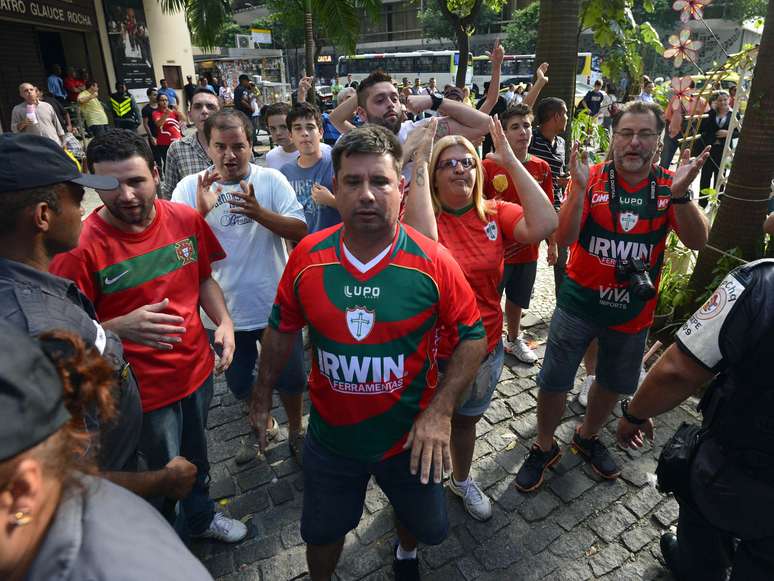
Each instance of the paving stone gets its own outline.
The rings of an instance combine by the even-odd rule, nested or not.
[[[289,459],[280,462],[272,463],[271,466],[272,469],[278,478],[282,478],[292,474],[300,473],[301,468],[294,459],[289,458]]]
[[[525,440],[525,444],[528,448],[531,444],[531,440],[536,435],[537,427],[537,421],[536,414],[532,413],[524,414],[514,419],[510,424],[512,428],[519,436]]]
[[[617,538],[621,533],[635,523],[638,520],[622,505],[616,502],[610,510],[604,512],[589,522],[589,527],[599,536],[605,541],[610,542]]]
[[[464,549],[459,540],[455,537],[450,535],[444,542],[439,545],[422,548],[422,554],[425,561],[430,568],[437,569],[450,561],[464,555]]]
[[[503,381],[508,380],[512,380],[516,377],[507,366],[503,366],[503,368],[500,376],[500,380]]]
[[[576,498],[594,486],[595,482],[589,478],[581,470],[573,470],[564,474],[554,476],[548,484],[551,490],[561,498],[566,503]]]
[[[301,499],[294,499],[294,501],[283,504],[283,505],[270,508],[264,512],[259,517],[262,525],[267,534],[280,533],[283,527],[291,523],[296,523],[300,522],[301,512]]]
[[[521,392],[522,390],[521,386],[514,380],[508,380],[506,381],[502,381],[498,384],[496,389],[499,394],[506,398],[513,396]],[[503,372],[506,368],[504,367]],[[501,380],[503,379],[501,375]]]
[[[593,577],[588,565],[584,562],[572,562],[570,563],[564,563],[556,570],[544,578],[545,581],[585,581]]]
[[[484,417],[481,421],[477,422],[476,427],[476,439],[478,440],[486,434],[493,429],[493,424],[491,423]]]
[[[249,564],[272,557],[283,551],[280,535],[275,534],[267,536],[263,536],[241,544],[236,547],[234,554],[234,559],[237,567],[245,564]]]
[[[290,483],[286,479],[268,487],[268,491],[274,505],[277,506],[289,501],[293,499],[293,489]]]
[[[493,507],[492,518],[485,522],[476,521],[471,517],[465,513],[465,519],[467,523],[467,529],[480,545],[496,534],[507,525],[516,527],[518,523],[525,524],[521,518],[516,519],[515,517],[504,512],[497,507]],[[461,506],[459,500],[456,505]]]
[[[474,446],[473,457],[474,462],[487,455],[492,453],[493,449],[491,445],[484,439],[478,438],[475,442]]]
[[[508,573],[515,579],[519,579],[519,581],[536,581],[542,579],[561,566],[561,562],[557,557],[552,554],[544,552],[538,555],[532,555],[525,560],[509,568]]]
[[[560,424],[555,431],[555,436],[559,442],[568,445],[572,441],[575,431],[578,426],[577,420],[571,419]],[[571,453],[568,447],[567,453]]]
[[[210,558],[203,562],[203,564],[214,578],[231,573],[234,569],[234,556],[232,552],[224,552]]]
[[[610,573],[604,579],[612,581],[630,581],[634,579],[641,581],[673,581],[673,578],[658,561],[646,552],[641,552],[636,556],[634,561],[628,561],[617,570]]]
[[[657,531],[649,526],[640,526],[624,533],[621,537],[623,544],[632,552],[638,552],[646,545],[659,536]]]
[[[389,500],[383,492],[378,486],[374,486],[367,490],[365,502],[366,507],[370,513],[374,513],[389,505]]]
[[[507,399],[506,402],[516,415],[521,414],[536,407],[537,403],[535,399],[526,392],[522,392]]]
[[[425,574],[422,578],[426,581],[465,581],[465,578],[452,562],[441,568],[433,571],[429,574]]]
[[[532,365],[527,365],[520,362],[514,357],[506,354],[506,362],[515,376],[522,378],[534,377],[539,370],[539,367]]]
[[[616,543],[614,543],[604,548],[598,553],[591,557],[590,562],[591,569],[596,576],[601,576],[621,566],[631,556],[628,550]]]
[[[556,523],[549,521],[545,521],[531,527],[530,534],[526,542],[527,547],[531,553],[535,554],[541,552],[561,535],[564,531]],[[550,572],[549,569],[546,574]]]
[[[508,449],[495,453],[494,458],[497,463],[507,472],[511,475],[516,475],[528,453],[527,449],[522,444],[515,444]]]
[[[471,581],[481,576],[484,572],[483,566],[475,559],[471,557],[463,557],[456,562],[457,568],[466,581]]]
[[[651,478],[649,475],[654,475],[657,463],[655,458],[648,456],[644,456],[635,460],[624,463],[621,478],[633,485],[639,488],[649,483]]]
[[[211,482],[209,489],[210,498],[217,500],[228,497],[233,497],[236,493],[236,487],[233,479],[230,476]]]
[[[559,501],[551,493],[546,490],[541,490],[532,496],[528,497],[521,505],[518,510],[527,522],[531,522],[545,518],[559,507]]]
[[[599,510],[607,506],[625,494],[628,491],[626,485],[619,480],[616,480],[611,482],[607,481],[598,484],[585,494],[568,505],[564,505],[560,511],[555,515],[555,519],[561,526],[567,530],[574,528],[580,522]]]
[[[509,407],[501,400],[496,400],[492,401],[484,416],[490,424],[496,424],[507,419],[512,419],[512,413]]]
[[[364,545],[368,545],[385,535],[394,528],[394,517],[392,509],[384,509],[374,514],[370,514],[362,517],[355,531],[359,539]]]
[[[290,523],[282,528],[280,535],[282,543],[285,548],[289,548],[303,544],[303,540],[300,533],[300,522],[296,522],[294,523]]]
[[[283,551],[263,562],[260,567],[263,579],[268,580],[288,580],[293,579],[301,575],[307,571],[305,552],[305,547],[299,546]]]
[[[677,519],[679,512],[679,506],[674,497],[669,497],[668,499],[653,515],[658,522],[665,528],[674,523]]]
[[[250,566],[246,565],[242,565],[239,569],[227,575],[218,578],[218,581],[261,581],[261,575],[259,565],[254,565]]]
[[[238,474],[237,481],[242,492],[248,491],[268,483],[276,478],[275,474],[266,462],[260,462],[255,466]]]
[[[497,482],[505,476],[506,472],[495,460],[492,456],[479,459],[471,468],[470,474],[478,483],[481,487],[485,489]]]
[[[567,559],[574,559],[582,557],[586,552],[597,540],[596,535],[590,530],[583,525],[571,531],[566,532],[554,541],[548,548],[550,552],[560,557]]]
[[[235,438],[249,434],[253,432],[252,428],[246,420],[239,420],[230,422],[208,431],[216,442],[217,441],[226,442]]]
[[[625,501],[624,505],[636,515],[640,518],[642,518],[663,500],[665,497],[652,486],[645,486],[634,495]]]
[[[490,449],[498,452],[513,444],[518,440],[518,436],[512,431],[508,425],[499,424],[485,435],[484,439],[491,447]]]
[[[383,564],[383,558],[376,547],[365,547],[353,545],[351,549],[344,552],[337,568],[337,576],[342,581],[353,581],[361,579],[370,573],[378,570]]]
[[[207,420],[207,427],[211,429],[233,421],[240,420],[245,416],[241,406],[235,406],[227,407],[219,406],[209,411]]]
[[[255,490],[241,495],[237,497],[228,504],[229,511],[234,518],[240,519],[249,514],[254,514],[266,509],[269,505],[268,493],[264,490]]]

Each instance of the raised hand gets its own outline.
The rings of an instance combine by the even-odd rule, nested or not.
[[[549,65],[546,61],[537,68],[536,73],[536,81],[547,84],[549,80],[546,74],[547,70],[548,72]]]
[[[215,205],[218,197],[222,190],[221,185],[212,190],[211,185],[222,178],[214,169],[212,171],[207,170],[197,178],[196,207],[202,216],[206,216],[212,209]]]
[[[497,66],[500,67],[504,59],[504,49],[500,43],[499,38],[496,38],[493,48],[491,52],[485,52],[490,57],[493,67]]]
[[[489,119],[490,132],[495,150],[487,154],[486,158],[493,161],[502,167],[506,167],[519,163],[508,141],[497,114]]]
[[[260,204],[256,200],[252,183],[247,183],[241,180],[240,185],[242,191],[234,191],[229,193],[233,196],[230,202],[232,207],[230,211],[231,213],[244,215],[256,221],[258,221],[263,209]]]
[[[438,117],[433,117],[430,121],[421,127],[413,130],[409,135],[403,147],[403,157],[404,163],[413,160],[419,163],[429,162],[431,154],[438,123]]]
[[[672,197],[682,197],[698,175],[702,167],[709,157],[711,146],[707,146],[696,158],[691,159],[689,149],[684,149],[681,154],[679,159],[678,166],[674,174],[671,189]]]
[[[569,162],[570,178],[574,184],[579,190],[584,191],[588,183],[589,175],[589,155],[587,150],[580,151],[580,146],[577,140],[573,145]]]

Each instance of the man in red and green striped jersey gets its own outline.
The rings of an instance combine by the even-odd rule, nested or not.
[[[251,420],[265,446],[265,424],[271,401],[271,388],[289,353],[294,333],[308,323],[313,346],[312,369],[309,384],[312,407],[304,454],[304,498],[301,533],[308,546],[307,555],[311,579],[329,579],[333,573],[347,532],[359,524],[368,479],[373,475],[395,508],[399,541],[394,562],[396,579],[418,579],[416,543],[439,544],[447,535],[446,503],[441,484],[442,470],[450,468],[449,443],[451,418],[459,395],[471,381],[486,351],[485,335],[473,292],[458,265],[444,248],[398,221],[401,191],[401,147],[396,137],[384,128],[370,125],[347,132],[333,150],[335,196],[343,224],[304,237],[291,256],[280,284],[264,341],[258,380],[251,404]],[[442,326],[455,347],[444,380],[438,383],[436,352]]]
[[[195,209],[155,198],[160,179],[150,148],[145,140],[129,130],[113,129],[91,141],[86,152],[90,173],[115,176],[119,183],[118,189],[97,191],[103,204],[85,220],[77,249],[57,256],[51,264],[51,272],[75,281],[94,305],[104,327],[120,336],[126,356],[139,382],[143,416],[139,447],[151,470],[160,470],[175,456],[184,456],[197,466],[197,476],[191,493],[180,502],[189,535],[236,543],[247,535],[247,526],[216,511],[208,492],[208,464],[205,431],[213,387],[212,377],[214,358],[199,315],[200,306],[216,324],[215,342],[223,347],[219,371],[229,366],[234,350],[233,325],[220,287],[212,277],[212,263],[226,256],[209,226]],[[175,519],[174,502],[154,499],[169,520]]]
[[[684,244],[692,249],[701,249],[706,242],[708,233],[707,219],[691,198],[689,188],[707,157],[708,150],[688,164],[687,154],[674,175],[653,163],[664,121],[661,110],[655,105],[636,101],[625,106],[613,119],[612,161],[589,167],[575,144],[570,161],[571,178],[568,197],[561,208],[557,242],[571,247],[566,279],[561,288],[550,327],[544,363],[537,379],[539,388],[537,440],[517,475],[515,485],[522,491],[535,490],[542,484],[545,470],[557,462],[561,455],[553,434],[562,417],[567,393],[572,388],[579,363],[590,342],[596,338],[599,342],[596,379],[591,386],[585,418],[574,434],[571,448],[590,463],[595,472],[605,479],[616,479],[620,473],[619,464],[597,437],[619,398],[636,390],[647,333],[653,319],[666,236],[674,229]]]

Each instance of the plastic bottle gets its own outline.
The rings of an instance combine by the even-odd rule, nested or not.
[[[32,124],[36,125],[38,124],[38,120],[36,112],[36,106],[33,104],[26,104],[26,117]]]

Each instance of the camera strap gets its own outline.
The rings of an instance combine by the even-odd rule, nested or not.
[[[620,217],[620,200],[618,194],[614,161],[608,162],[608,182],[609,206],[612,218],[614,234],[618,236],[618,225]],[[650,186],[650,191],[649,204],[655,204],[656,200],[656,194],[657,186],[655,174],[652,169],[649,174]],[[648,218],[649,226],[649,230],[652,230],[652,218]]]

